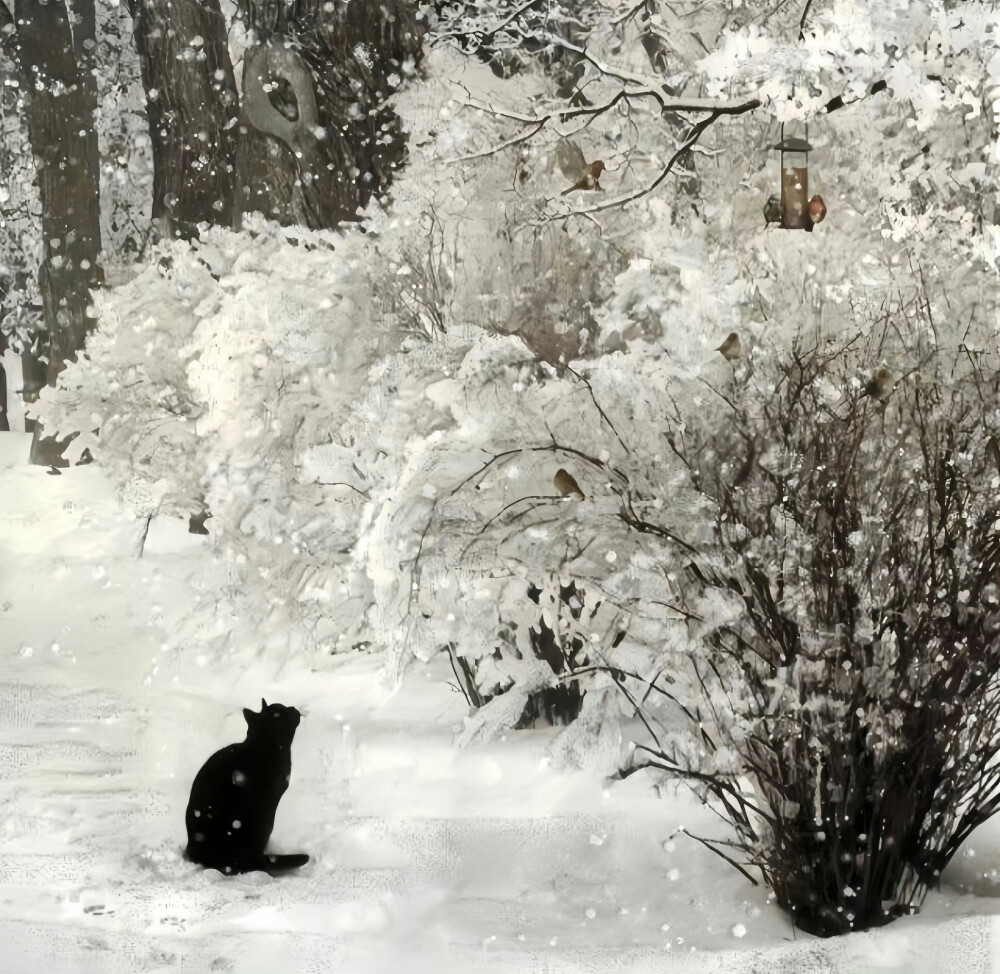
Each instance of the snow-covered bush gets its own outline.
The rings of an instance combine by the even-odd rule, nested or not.
[[[376,306],[376,282],[385,272],[389,217],[376,214],[367,233],[328,234],[282,230],[259,222],[249,234],[207,228],[200,241],[156,244],[154,261],[131,280],[98,295],[101,326],[89,341],[87,354],[68,368],[58,389],[46,389],[36,411],[48,429],[73,436],[70,460],[85,450],[108,470],[136,517],[197,515],[209,510],[210,542],[231,567],[238,622],[221,638],[334,650],[362,644],[391,649],[396,671],[413,655],[428,657],[453,642],[451,622],[439,634],[427,618],[441,619],[450,601],[441,595],[453,569],[467,570],[468,562],[440,563],[424,556],[468,541],[462,533],[443,539],[456,522],[437,513],[437,500],[482,465],[485,450],[499,452],[537,440],[539,409],[548,409],[552,429],[577,427],[577,403],[571,399],[557,412],[549,407],[568,390],[540,366],[521,341],[472,327],[420,334]],[[560,561],[536,557],[525,562],[523,577],[500,593],[493,617],[484,634],[481,615],[460,610],[462,631],[498,647],[509,633],[513,657],[546,631],[564,633],[559,607],[543,606],[528,593],[532,582],[545,591]],[[515,375],[511,408],[499,408],[490,388],[504,399]],[[553,691],[549,685],[521,683],[517,692]],[[520,383],[528,391],[529,408],[515,408]],[[493,692],[512,686],[511,674],[494,679]],[[589,621],[598,613],[600,598],[583,613]],[[543,661],[549,678],[560,675]],[[565,605],[570,620],[578,607]]]
[[[592,641],[600,621],[601,602],[588,606],[586,592],[573,581],[550,576],[541,587],[529,584],[520,603],[515,595],[502,601],[495,649],[473,663],[453,645],[446,646],[460,691],[474,709],[482,708],[502,694],[513,691],[498,709],[508,715],[497,727],[502,729],[513,709],[512,700],[524,706],[513,725],[515,729],[532,726],[569,724],[579,716],[588,688],[595,683],[592,674],[609,669],[602,653],[593,651]],[[484,722],[481,715],[470,723],[478,734]],[[623,630],[615,636],[611,647],[618,645],[626,635]],[[508,583],[516,591],[520,581]]]
[[[378,491],[380,469],[395,468],[390,437],[399,430],[383,428],[367,395],[370,383],[393,405],[391,368],[372,379],[368,371],[394,343],[371,312],[361,234],[300,234],[262,225],[252,235],[207,229],[200,243],[168,242],[157,246],[155,261],[127,283],[99,295],[100,327],[88,342],[87,354],[68,368],[58,389],[46,389],[37,411],[48,429],[77,434],[71,450],[87,449],[108,471],[138,516],[157,514],[184,517],[208,509],[210,534],[243,589],[243,636],[330,647],[345,639],[356,639],[367,606],[365,574],[350,562],[370,490]],[[352,443],[351,419],[362,442]]]
[[[372,532],[367,557],[406,567],[405,573],[382,571],[376,594],[381,613],[400,619],[399,652],[426,655],[447,647],[455,667],[457,683],[477,709],[466,730],[466,740],[540,718],[561,720],[599,705],[605,718],[632,708],[614,689],[613,671],[652,673],[673,650],[663,645],[662,622],[676,615],[667,573],[682,560],[663,540],[678,536],[686,517],[683,504],[664,505],[670,487],[657,463],[663,453],[662,418],[668,405],[667,388],[681,367],[637,338],[637,349],[587,362],[587,373],[538,363],[525,345],[513,337],[482,335],[466,350],[459,367],[427,393],[448,406],[456,423],[419,444],[411,442],[411,465],[396,490],[399,501],[381,507],[378,530]],[[561,469],[573,476],[580,490],[567,493],[554,480]],[[389,539],[397,539],[398,552],[390,556]]]
[[[962,346],[937,349],[927,324],[897,305],[882,326],[845,342],[799,343],[756,369],[736,369],[722,417],[676,414],[669,440],[714,527],[714,540],[690,560],[683,597],[695,697],[683,712],[696,723],[689,738],[658,736],[638,748],[630,772],[646,766],[689,780],[733,824],[736,851],[708,842],[742,870],[756,867],[800,928],[824,936],[872,926],[914,910],[967,836],[1000,807],[1000,376],[995,353],[976,352],[976,333],[989,334],[976,317]],[[893,378],[872,383],[873,372],[888,366]]]

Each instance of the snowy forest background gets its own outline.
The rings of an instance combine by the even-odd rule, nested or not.
[[[637,970],[690,950],[767,946],[896,924],[917,940],[880,942],[887,967],[967,928],[933,918],[995,912],[983,893],[1000,864],[968,866],[971,837],[1000,806],[1000,351],[997,344],[999,13],[989,0],[767,0],[448,3],[292,0],[0,0],[0,434],[5,503],[3,684],[10,755],[56,750],[1,774],[8,816],[1,915],[24,932],[25,970],[38,961],[44,924],[70,928],[67,958],[85,938],[114,971],[141,931],[153,947],[142,968],[255,970],[309,938],[320,947],[302,970],[395,970],[397,948],[439,970],[585,969],[590,942]],[[308,709],[274,840],[298,838],[316,860],[298,879],[208,877],[181,859],[180,811],[200,760],[239,733],[239,711],[263,696]],[[807,234],[764,219],[769,196],[781,193],[781,128],[808,133],[808,191],[824,198],[827,216]],[[116,814],[76,794],[60,711],[103,752],[128,799]],[[68,866],[19,856],[58,834]],[[599,159],[601,188],[565,193]],[[256,936],[253,956],[232,945],[233,925]],[[508,848],[505,820],[532,824]],[[76,628],[69,665],[60,626]]]

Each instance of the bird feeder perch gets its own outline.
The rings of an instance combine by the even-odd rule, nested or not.
[[[781,127],[781,141],[771,147],[780,152],[781,179],[780,214],[780,224],[783,229],[812,231],[815,222],[810,215],[810,200],[808,192],[808,154],[812,147],[808,141],[808,125],[804,125],[804,130],[801,135],[794,133],[786,135],[784,122]]]

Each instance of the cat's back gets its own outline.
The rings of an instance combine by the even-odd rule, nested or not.
[[[195,777],[195,784],[200,779],[211,777],[235,765],[240,757],[242,744],[233,743],[219,749],[206,760]]]
[[[246,762],[242,753],[243,744],[230,744],[217,751],[208,758],[197,773],[192,785],[190,804],[208,794],[217,794],[221,791],[229,790],[235,784],[234,779],[240,777],[240,765]]]

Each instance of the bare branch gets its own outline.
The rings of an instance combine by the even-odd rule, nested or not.
[[[813,1],[814,0],[806,0],[802,14],[799,23],[799,40],[801,41],[805,39],[805,25],[808,14]]]
[[[515,499],[507,504],[485,522],[481,528],[479,534],[483,533],[498,519],[507,511],[513,507],[528,501],[540,500],[547,503],[561,503],[564,499],[561,495],[555,494],[553,495],[527,495]]]
[[[717,840],[710,840],[693,834],[682,828],[683,833],[701,844],[710,851],[714,853],[736,869],[755,887],[759,885],[759,881],[752,876],[741,864],[731,857],[726,854],[716,847]]]
[[[510,147],[518,145],[528,141],[543,128],[546,123],[543,119],[528,131],[505,141],[489,149],[448,159],[442,160],[444,164],[449,165],[488,157],[499,153]]]
[[[660,103],[664,112],[680,113],[695,112],[712,112],[718,116],[725,115],[733,116],[742,114],[760,107],[762,103],[758,97],[737,101],[721,101],[706,99],[665,98],[645,85],[641,88],[623,88],[607,101],[597,105],[557,107],[542,115],[522,113],[469,99],[466,103],[467,107],[491,113],[496,117],[531,125],[567,121],[577,117],[602,115],[624,100],[653,97]]]
[[[627,456],[631,452],[605,411],[598,402],[591,383],[583,376],[568,365],[565,367],[568,372],[584,383],[589,393],[594,406],[597,410],[601,418],[612,431]]]
[[[724,114],[738,114],[759,107],[760,102],[755,100],[729,110],[714,110],[708,118],[704,119],[693,126],[690,136],[673,155],[655,179],[645,187],[601,204],[557,215],[553,219],[566,219],[571,216],[591,214],[626,205],[647,195],[656,189],[669,174],[680,157],[691,149],[710,126]]]

